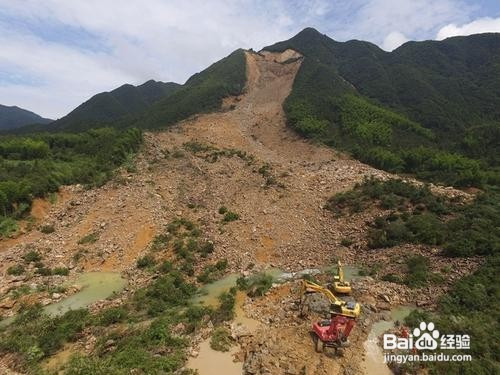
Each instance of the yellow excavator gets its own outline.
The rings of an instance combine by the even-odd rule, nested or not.
[[[330,289],[327,288],[313,282],[304,279],[302,282],[302,293],[301,298],[302,314],[306,314],[308,312],[304,310],[307,308],[304,302],[307,295],[314,293],[321,293],[327,297],[331,304],[332,313],[340,315],[351,318],[356,318],[360,316],[361,310],[360,304],[356,302],[347,302],[340,299],[335,296]]]
[[[339,260],[337,264],[338,270],[337,275],[334,276],[333,289],[336,293],[343,294],[351,294],[352,290],[350,283],[351,282],[344,281],[344,275],[342,265],[340,261]]]

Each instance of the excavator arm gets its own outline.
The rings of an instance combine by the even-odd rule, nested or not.
[[[353,302],[347,302],[342,300],[338,298],[333,294],[331,290],[313,282],[307,280],[303,280],[302,289],[303,296],[304,295],[312,293],[321,293],[327,297],[335,311],[334,312],[340,315],[353,318],[357,318],[360,314],[361,310],[359,303]]]

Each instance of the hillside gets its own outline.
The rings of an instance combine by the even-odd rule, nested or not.
[[[340,74],[328,41],[309,28],[302,33],[310,39],[301,51],[280,46],[280,52],[239,50],[195,75],[173,94],[157,101],[140,114],[109,122],[116,127],[74,132],[0,136],[0,283],[0,373],[130,374],[181,373],[219,374],[385,374],[390,372],[377,341],[379,322],[387,328],[400,308],[411,314],[404,324],[415,328],[421,320],[435,322],[440,333],[470,334],[472,362],[457,362],[388,364],[398,373],[494,373],[498,365],[497,342],[499,219],[498,190],[485,184],[481,190],[431,184],[395,172],[412,172],[430,180],[444,178],[458,185],[468,185],[494,171],[494,162],[451,153],[459,146],[446,140],[431,126],[398,108],[367,96]],[[346,265],[346,273],[359,274],[352,282],[353,294],[344,298],[361,303],[361,314],[345,348],[338,352],[316,353],[310,333],[312,323],[330,316],[330,303],[316,294],[305,304],[310,314],[302,314],[302,278],[308,277],[325,285],[330,283],[338,260]],[[360,42],[364,47],[362,55],[389,55],[372,45]],[[379,158],[368,163],[387,162],[377,168],[361,161],[367,149]],[[427,175],[406,165],[411,159],[417,167],[424,165]],[[426,155],[436,163],[431,170],[421,157]],[[151,132],[128,127],[133,125],[150,128]]]
[[[64,342],[74,340],[67,349],[78,356],[67,365],[75,373],[102,369],[125,372],[138,367],[146,373],[175,370],[185,365],[185,352],[197,356],[196,347],[207,340],[205,322],[209,319],[219,325],[234,319],[233,307],[237,304],[244,322],[256,326],[250,335],[236,326],[231,329],[241,347],[239,357],[248,372],[270,368],[277,374],[285,364],[291,369],[306,368],[317,375],[348,371],[360,372],[363,368],[363,343],[366,339],[366,330],[356,329],[344,356],[333,359],[315,353],[309,334],[310,319],[300,318],[296,306],[298,284],[286,283],[260,298],[247,298],[240,291],[238,303],[226,293],[229,312],[189,305],[190,297],[205,283],[225,273],[256,274],[269,266],[294,271],[330,265],[337,259],[373,270],[385,259],[385,271],[404,273],[407,254],[422,254],[432,260],[432,271],[440,274],[444,281],[431,289],[388,284],[384,281],[367,279],[357,284],[355,298],[363,304],[364,314],[359,326],[368,326],[383,315],[375,313],[382,306],[375,296],[381,292],[395,305],[418,301],[424,305],[433,305],[450,287],[452,280],[477,268],[478,259],[447,258],[435,252],[432,245],[400,243],[381,256],[365,250],[370,221],[387,210],[374,209],[351,216],[338,217],[325,209],[332,195],[350,189],[370,176],[387,180],[391,175],[354,160],[328,147],[309,142],[286,127],[282,103],[288,95],[303,61],[298,53],[288,50],[281,54],[245,52],[247,85],[243,94],[224,99],[222,111],[195,116],[159,132],[146,133],[144,144],[136,159],[120,170],[102,187],[86,190],[79,186],[63,187],[53,205],[41,200],[35,202],[33,214],[38,220],[17,237],[0,242],[0,257],[4,280],[19,280],[11,272],[30,276],[10,284],[22,288],[24,295],[14,298],[17,289],[4,289],[1,299],[5,314],[13,314],[24,300],[51,302],[50,290],[63,290],[56,298],[67,298],[75,289],[57,289],[56,285],[89,271],[120,272],[130,281],[127,289],[86,309],[68,313],[47,325],[38,311],[30,310],[19,319],[30,319],[28,325],[18,324],[0,338],[0,353],[18,353],[17,362],[7,355],[3,356],[4,366],[35,369],[52,364],[51,358],[65,352]],[[467,194],[456,190],[433,187],[434,193],[457,200],[472,198]],[[157,335],[179,329],[183,340]],[[48,280],[52,280],[51,289],[29,289]],[[32,346],[40,347],[37,359],[29,360]],[[46,326],[57,327],[57,335],[43,333]],[[439,270],[450,264],[454,265],[452,273],[445,273]],[[21,346],[8,346],[14,336]],[[29,263],[24,260],[34,258],[43,260]],[[105,351],[101,345],[111,343]]]
[[[172,95],[166,97],[160,100],[149,108],[146,112],[133,121],[134,126],[148,129],[165,127],[195,114],[210,112],[221,108],[223,98],[233,95],[238,95],[242,93],[246,81],[245,68],[245,58],[244,51],[240,49],[235,51],[228,56],[213,64],[201,72],[197,73],[190,77],[182,87]]]
[[[43,118],[35,113],[15,106],[5,106],[0,104],[0,131],[19,128],[26,125],[35,124],[48,124],[54,120]]]
[[[77,107],[67,115],[55,121],[50,128],[51,131],[82,131],[126,118],[138,115],[143,112],[153,104],[158,101],[176,92],[182,86],[172,82],[167,83],[150,80],[141,85],[137,86],[125,84],[114,90],[97,94]]]
[[[498,152],[500,121],[500,92],[499,88],[500,34],[484,34],[452,38],[442,41],[408,42],[389,54],[371,43],[361,41],[337,42],[309,27],[290,39],[265,48],[270,51],[281,51],[292,48],[304,54],[304,61],[299,71],[290,96],[284,104],[290,125],[306,136],[320,138],[331,145],[351,151],[357,157],[383,169],[418,173],[421,177],[447,183],[463,185],[480,185],[488,179],[481,170],[485,167],[467,158],[477,158],[489,166],[498,165]],[[444,162],[449,164],[450,171],[447,175],[437,171]],[[447,149],[449,154],[438,152],[437,149]]]

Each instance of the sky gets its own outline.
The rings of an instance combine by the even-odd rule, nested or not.
[[[485,32],[500,32],[500,0],[217,0],[0,0],[0,104],[16,105],[33,111],[43,116],[55,119],[63,116],[96,93],[111,90],[125,83],[140,84],[150,79],[182,83],[190,76],[239,48],[252,48],[258,50],[277,41],[288,39],[309,25],[339,41],[357,39],[371,41],[389,52],[408,40],[443,39],[447,37]]]

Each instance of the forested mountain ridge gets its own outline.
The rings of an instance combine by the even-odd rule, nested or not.
[[[162,82],[150,80],[139,86],[134,86],[130,84],[125,84],[109,92],[103,92],[95,95],[91,98],[77,107],[67,115],[56,121],[51,126],[50,130],[85,130],[100,124],[118,120],[128,116],[134,116],[144,111],[157,101],[172,94],[182,86],[173,82]]]
[[[351,151],[357,158],[383,169],[402,172],[419,173],[421,177],[458,185],[482,184],[492,177],[479,171],[498,164],[498,147],[500,135],[500,34],[483,34],[450,38],[443,41],[408,42],[392,52],[385,52],[372,43],[360,41],[337,42],[309,27],[290,39],[264,48],[270,51],[283,51],[290,48],[304,54],[304,60],[295,80],[292,91],[284,105],[289,125],[306,136],[320,138],[330,145]],[[443,164],[449,164],[450,173],[442,174]],[[445,149],[448,154],[437,151]],[[469,160],[480,158],[480,162]]]
[[[0,104],[0,131],[5,130],[18,128],[26,125],[33,124],[48,124],[54,120],[44,118],[33,112],[20,108],[16,106],[6,106]]]

